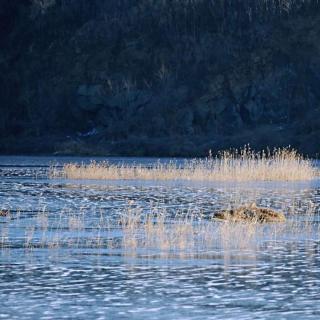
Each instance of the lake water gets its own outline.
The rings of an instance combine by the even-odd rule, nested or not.
[[[88,162],[91,158],[17,157],[0,157],[0,209],[10,209],[10,216],[0,217],[0,319],[223,319],[320,319],[320,237],[319,230],[320,184],[318,180],[309,182],[209,183],[182,181],[80,181],[48,179],[47,175],[50,163],[61,165],[66,162]],[[250,241],[239,244],[239,230],[235,229],[224,235],[223,241],[201,243],[196,239],[193,246],[169,248],[148,246],[144,240],[134,245],[126,245],[123,229],[118,219],[130,210],[138,210],[142,216],[150,214],[152,208],[166,211],[174,224],[176,219],[192,212],[196,223],[212,225],[206,232],[214,232],[216,223],[209,219],[214,212],[231,205],[251,202],[283,211],[287,217],[287,222],[280,227],[276,226],[256,227],[260,230],[250,237]],[[157,159],[111,158],[112,162],[152,164]],[[198,234],[192,229],[191,237],[198,238]]]

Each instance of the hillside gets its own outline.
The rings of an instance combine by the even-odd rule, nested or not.
[[[0,87],[1,107],[0,128],[0,153],[37,153],[172,156],[191,156],[207,154],[208,150],[241,146],[248,143],[257,148],[292,145],[312,157],[320,151],[320,2],[309,0],[119,0],[1,0],[0,5]]]

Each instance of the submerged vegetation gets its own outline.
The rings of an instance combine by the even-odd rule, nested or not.
[[[310,180],[314,178],[316,174],[316,170],[313,166],[311,161],[302,157],[296,150],[288,148],[282,148],[260,152],[256,152],[245,146],[243,149],[237,150],[220,151],[216,157],[210,156],[203,159],[186,160],[182,163],[175,161],[171,161],[167,163],[162,163],[159,161],[154,165],[150,167],[139,165],[124,165],[112,164],[106,161],[102,162],[92,162],[89,164],[77,164],[71,163],[65,164],[61,170],[55,168],[51,168],[50,176],[54,178],[61,177],[72,179],[98,179],[115,180],[119,179],[166,180],[187,180],[210,181],[278,181],[282,180],[289,181]]]

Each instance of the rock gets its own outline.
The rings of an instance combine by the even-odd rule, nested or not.
[[[2,216],[3,217],[8,216],[10,212],[11,211],[7,210],[3,209],[4,210],[0,210],[0,218]]]
[[[225,210],[217,213],[214,217],[218,219],[226,220],[234,222],[251,222],[255,223],[260,222],[258,223],[279,222],[284,222],[286,219],[283,213],[277,212],[269,208],[265,208],[257,207],[255,203],[248,206],[243,206],[236,209]]]

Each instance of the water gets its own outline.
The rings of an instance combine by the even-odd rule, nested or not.
[[[10,209],[12,215],[0,218],[0,319],[256,319],[320,319],[320,248],[319,225],[320,181],[294,183],[209,183],[178,181],[171,182],[139,181],[87,181],[51,180],[46,177],[50,163],[54,162],[60,165],[68,161],[89,162],[87,158],[0,157],[0,209]],[[215,224],[209,219],[214,212],[233,203],[240,204],[255,201],[261,205],[284,211],[288,219],[286,225],[261,227],[248,242],[239,244],[237,238],[239,230],[234,230],[220,241],[170,250],[163,247],[146,247],[144,242],[127,246],[124,240],[125,234],[117,222],[120,216],[130,210],[140,210],[142,215],[148,215],[153,208],[164,209],[174,220],[193,211],[196,220],[212,226],[214,232]],[[112,158],[114,162],[140,162],[147,165],[154,163],[155,159],[134,159]]]

